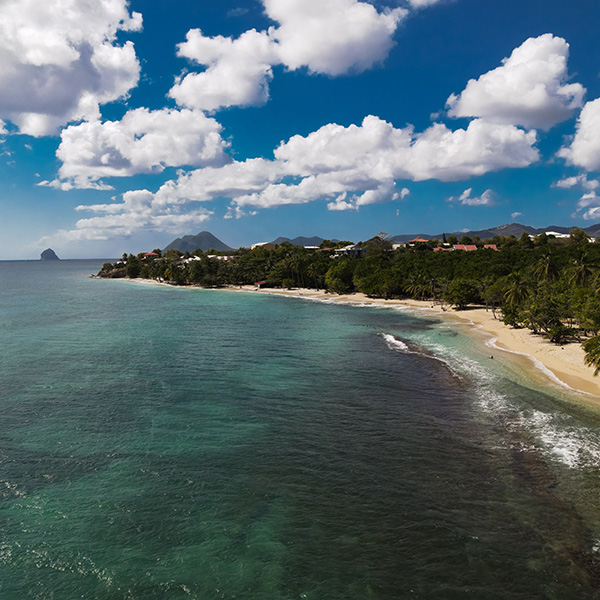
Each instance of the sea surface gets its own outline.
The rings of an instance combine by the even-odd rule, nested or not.
[[[252,293],[175,288],[90,278],[103,261],[0,262],[0,599],[7,600],[235,599],[240,600],[538,599],[577,600],[600,597],[600,418],[551,380],[535,379],[463,327],[405,310],[345,306]]]

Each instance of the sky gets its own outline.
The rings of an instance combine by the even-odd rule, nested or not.
[[[1,0],[0,13],[0,260],[35,259],[49,246],[62,258],[101,258],[164,247],[174,238],[207,230],[233,248],[284,237],[313,236],[359,241],[385,231],[390,235],[466,231],[518,222],[537,227],[586,227],[600,221],[600,2],[593,0],[193,0]]]

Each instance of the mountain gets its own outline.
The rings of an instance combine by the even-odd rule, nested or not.
[[[163,253],[171,249],[177,249],[182,252],[193,252],[198,249],[203,251],[207,251],[211,248],[218,251],[232,251],[233,249],[225,244],[208,231],[204,231],[194,235],[187,235],[176,239],[169,244],[164,248]]]
[[[285,242],[291,243],[292,245],[299,246],[319,246],[324,240],[318,236],[308,237],[300,236],[293,239],[288,238],[284,237],[279,237],[271,243],[279,245]],[[332,238],[331,242],[337,243],[338,240],[333,240]]]
[[[60,260],[58,256],[56,254],[52,249],[48,248],[42,252],[40,256],[40,260],[47,261],[56,260]]]
[[[478,235],[482,240],[492,238],[496,236],[508,236],[513,235],[518,238],[524,233],[534,236],[544,232],[550,231],[567,234],[575,227],[551,226],[537,229],[533,227],[517,223],[511,223],[483,230],[461,231],[457,232],[445,231],[446,237],[453,235],[460,239],[464,235],[471,237]],[[398,235],[391,238],[394,243],[402,243],[408,241],[417,237],[417,233],[408,235]],[[592,237],[600,237],[600,224],[596,224],[583,229]],[[435,238],[442,241],[444,233],[434,234],[418,234],[421,238],[428,239]]]

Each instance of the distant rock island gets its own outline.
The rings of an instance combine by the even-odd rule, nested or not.
[[[48,248],[41,253],[40,260],[46,261],[59,260],[60,260],[58,256],[56,254],[52,249]]]

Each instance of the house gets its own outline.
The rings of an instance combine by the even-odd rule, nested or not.
[[[477,250],[477,246],[472,244],[468,245],[462,244],[457,244],[453,246],[454,251],[455,250],[470,251],[475,251]]]
[[[485,246],[484,244],[484,249],[490,249],[497,252],[499,251],[496,245],[494,244],[486,244]]]
[[[252,245],[251,245],[250,249],[253,250],[260,247],[264,248],[268,250],[273,250],[277,247],[275,243],[269,242],[263,242],[261,243],[256,243]]]
[[[358,258],[363,256],[366,251],[365,249],[359,246],[354,244],[349,245],[335,250],[335,256],[347,256],[354,257]]]

